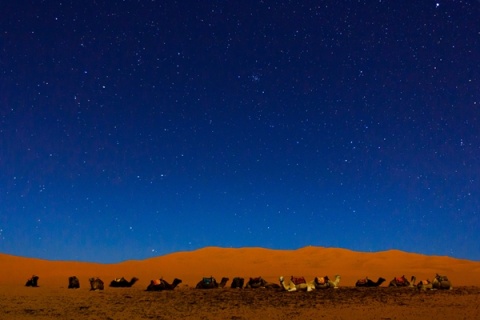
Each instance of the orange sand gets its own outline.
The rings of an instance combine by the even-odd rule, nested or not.
[[[303,276],[309,280],[317,276],[329,275],[332,279],[338,273],[342,278],[339,286],[354,286],[356,280],[367,276],[375,281],[379,276],[387,279],[385,287],[393,277],[404,275],[409,279],[413,274],[419,279],[431,279],[437,273],[448,275],[454,286],[480,286],[480,262],[459,259],[443,256],[430,256],[393,250],[374,253],[356,252],[344,249],[316,247],[307,247],[296,250],[274,250],[259,248],[240,248],[236,249],[211,247],[194,251],[174,253],[144,260],[132,260],[114,264],[106,264],[66,261],[51,261],[0,254],[0,263],[2,271],[0,275],[0,285],[9,286],[23,286],[28,278],[33,274],[39,275],[39,287],[67,287],[68,277],[74,275],[78,277],[83,287],[87,286],[89,277],[100,277],[107,285],[112,279],[123,276],[128,279],[136,275],[140,280],[135,286],[146,287],[152,279],[162,277],[170,282],[176,277],[183,280],[182,286],[194,286],[204,276],[212,275],[218,279],[225,276],[231,278],[238,276],[247,278],[261,276],[270,281],[278,283],[278,277],[282,275],[289,277],[290,275]]]

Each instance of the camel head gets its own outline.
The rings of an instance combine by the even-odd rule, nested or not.
[[[334,286],[335,289],[339,288],[338,287],[339,282],[340,284],[341,277],[340,275],[336,275],[335,277],[335,281],[332,282]]]
[[[171,284],[176,286],[180,284],[181,282],[182,284],[182,280],[177,278],[176,278],[172,281],[174,282]]]
[[[221,280],[221,284],[226,284],[229,280],[229,278],[227,277],[223,277]]]

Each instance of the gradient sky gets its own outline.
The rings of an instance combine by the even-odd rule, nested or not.
[[[344,1],[16,1],[3,2],[0,28],[0,252],[48,259],[117,262],[212,246],[231,247],[256,246],[277,249],[294,249],[308,245],[346,248],[359,251],[377,251],[391,249],[480,260],[480,1],[378,0]]]

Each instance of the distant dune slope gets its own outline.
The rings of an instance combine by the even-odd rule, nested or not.
[[[480,262],[458,259],[442,256],[430,256],[393,250],[373,253],[357,252],[345,249],[316,247],[307,247],[295,250],[275,250],[260,248],[228,248],[208,247],[194,251],[174,253],[144,260],[132,260],[114,264],[104,264],[69,261],[51,261],[0,254],[0,284],[9,286],[24,285],[27,279],[34,273],[40,277],[39,286],[67,287],[69,276],[75,275],[80,278],[82,287],[88,287],[88,277],[99,277],[107,284],[116,277],[130,278],[135,276],[141,279],[135,286],[147,286],[151,279],[162,277],[169,282],[176,277],[183,280],[182,285],[194,286],[204,276],[212,275],[218,279],[225,276],[231,279],[236,276],[247,277],[261,276],[270,281],[277,282],[279,276],[304,276],[308,279],[312,279],[316,276],[332,276],[339,274],[342,278],[340,286],[353,286],[356,280],[367,276],[375,280],[379,277],[383,277],[389,281],[394,277],[404,275],[409,278],[414,275],[419,279],[431,279],[437,273],[448,275],[455,286],[480,286]]]

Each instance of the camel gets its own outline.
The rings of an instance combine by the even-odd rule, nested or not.
[[[315,289],[314,281],[307,282],[304,277],[295,277],[291,276],[290,283],[286,286],[283,275],[279,279],[281,285],[285,291],[293,292],[294,291],[305,291],[309,292]]]
[[[98,278],[93,278],[93,277],[89,279],[91,287],[90,291],[103,290],[104,290],[104,282],[100,279],[97,277]]]
[[[427,279],[428,280],[423,280],[419,281],[419,282],[416,287],[419,290],[427,291],[425,290],[429,289],[427,290],[432,290],[433,288],[432,283],[431,281]]]
[[[261,277],[258,277],[254,278],[250,278],[249,280],[245,286],[245,288],[258,289],[256,288],[274,289],[278,289],[282,288],[278,284],[266,281],[266,280]]]
[[[213,276],[211,277],[205,277],[201,280],[200,280],[196,286],[196,289],[208,289],[221,288],[225,287],[226,284],[229,279],[230,278],[223,277],[220,283],[219,284]]]
[[[161,278],[160,279],[152,280],[146,290],[147,291],[155,291],[172,290],[176,287],[181,283],[182,283],[182,280],[175,278],[171,284]]]
[[[429,279],[425,280],[421,280],[416,286],[417,289],[426,291],[427,290],[438,290],[436,289],[445,290],[449,290],[453,289],[452,285],[447,276],[437,274],[431,282]]]
[[[70,279],[69,280],[68,289],[75,289],[80,288],[79,280],[76,276],[72,276],[68,278]]]
[[[132,287],[139,279],[135,277],[132,277],[130,281],[128,281],[123,277],[121,278],[117,278],[111,281],[110,286],[111,287]]]
[[[38,287],[38,281],[39,277],[35,275],[31,275],[33,276],[29,279],[27,281],[25,285],[25,286],[30,287]]]
[[[331,281],[328,276],[322,277],[315,277],[314,281],[313,279],[313,284],[316,290],[317,289],[325,289],[330,288],[337,289],[341,278],[340,275],[336,275],[335,277],[335,281]]]
[[[235,289],[236,288],[242,289],[244,285],[244,278],[240,277],[236,277],[232,280],[231,287],[231,288]]]
[[[438,272],[435,277],[432,281],[432,288],[434,289],[438,289],[449,290],[453,289],[452,285],[447,276],[443,275],[439,275]]]
[[[416,277],[414,276],[412,276],[410,281],[408,281],[406,277],[403,275],[400,277],[396,277],[390,281],[389,286],[390,287],[414,287],[415,281],[416,281]]]
[[[356,283],[356,287],[377,287],[381,285],[385,280],[384,278],[380,277],[379,278],[376,282],[373,281],[367,277],[366,278],[358,280]]]

